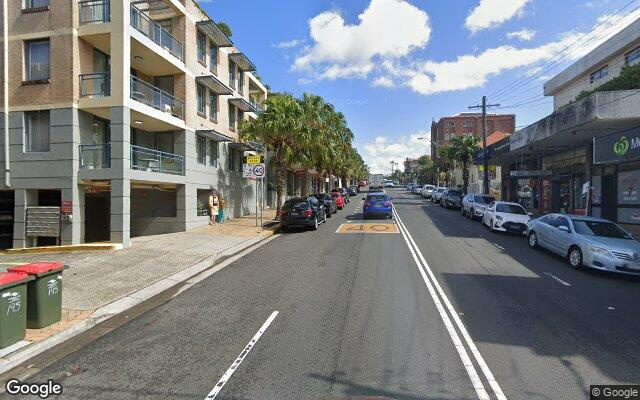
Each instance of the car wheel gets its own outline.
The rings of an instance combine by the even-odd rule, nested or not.
[[[286,233],[290,230],[285,226],[281,226],[280,229],[280,230],[282,233]]]
[[[464,218],[465,214],[465,211],[463,207],[461,207],[461,208],[460,212],[461,210],[461,214]]]
[[[575,269],[579,269],[582,268],[583,262],[583,258],[582,253],[579,247],[575,246],[572,246],[569,250],[568,256],[568,260],[571,267]]]
[[[536,232],[533,231],[529,233],[529,239],[528,237],[529,245],[532,249],[537,249],[538,247],[537,235]]]
[[[325,214],[326,219],[327,218],[331,218],[332,216],[332,212],[330,208]]]

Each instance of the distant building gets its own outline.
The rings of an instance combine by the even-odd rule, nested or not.
[[[406,158],[404,162],[404,169],[405,173],[410,174],[417,174],[419,167],[419,159]]]

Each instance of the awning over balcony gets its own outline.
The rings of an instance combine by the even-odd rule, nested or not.
[[[240,151],[262,151],[263,149],[260,144],[251,142],[247,143],[238,142],[234,142],[229,144],[229,147]]]
[[[230,53],[229,57],[242,71],[249,72],[256,71],[257,69],[255,65],[248,59],[244,53]]]
[[[214,130],[196,130],[196,134],[202,136],[212,139],[219,142],[232,142],[235,140],[234,139],[230,137],[218,132]]]
[[[220,29],[215,22],[211,20],[197,22],[197,28],[207,35],[218,47],[229,47],[234,46],[232,42]]]
[[[222,82],[214,75],[208,75],[206,76],[202,76],[196,77],[196,82],[201,84],[209,88],[210,90],[219,95],[229,95],[233,93],[233,90]]]
[[[254,112],[256,111],[252,104],[243,98],[237,97],[239,98],[231,98],[229,99],[229,103],[233,105],[243,112]]]

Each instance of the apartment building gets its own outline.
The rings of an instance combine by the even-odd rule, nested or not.
[[[431,156],[435,158],[437,151],[437,147],[450,143],[452,138],[458,136],[482,136],[482,131],[483,121],[481,113],[460,113],[452,116],[443,117],[437,122],[433,121],[431,129],[431,140],[433,145],[431,149]],[[508,134],[515,132],[515,114],[487,114],[487,137],[496,132],[502,132]]]
[[[128,246],[132,236],[181,231],[208,224],[205,201],[211,188],[217,189],[227,201],[226,214],[231,217],[241,216],[254,207],[256,194],[251,182],[242,177],[242,155],[262,150],[256,145],[240,141],[237,130],[240,120],[257,117],[268,92],[255,73],[256,68],[194,0],[159,0],[146,2],[125,0],[8,0],[9,131],[8,135],[9,161],[1,153],[0,162],[9,166],[10,178],[0,185],[0,226],[5,246],[24,247],[58,243],[63,244],[108,241]],[[59,210],[60,216],[45,213]]]

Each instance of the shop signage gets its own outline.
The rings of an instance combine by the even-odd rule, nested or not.
[[[593,139],[594,147],[593,160],[595,164],[599,164],[624,161],[640,158],[640,128],[635,129],[596,138]]]
[[[510,171],[510,176],[513,177],[529,177],[546,176],[550,176],[552,175],[552,171],[544,170],[532,170],[528,171]]]

